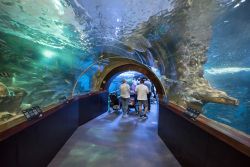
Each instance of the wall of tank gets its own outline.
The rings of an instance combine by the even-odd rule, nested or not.
[[[175,103],[184,107],[192,107],[203,112],[208,117],[243,131],[249,134],[249,125],[247,121],[249,117],[249,82],[247,78],[249,71],[249,19],[247,12],[249,8],[249,0],[168,0],[164,1],[160,0],[136,0],[120,1],[105,0],[101,1],[93,0],[82,1],[78,0],[51,0],[33,1],[5,0],[0,2],[0,119],[1,124],[7,122],[27,108],[38,105],[42,107],[60,103],[60,99],[69,98],[92,91],[92,87],[98,79],[98,75],[109,62],[99,62],[103,52],[108,52],[135,60],[157,70],[157,75],[165,87],[169,97]]]

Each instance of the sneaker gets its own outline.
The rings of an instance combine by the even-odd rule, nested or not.
[[[135,112],[136,115],[139,115],[139,112]]]
[[[147,118],[149,117],[145,114],[144,113],[143,118]]]
[[[124,115],[121,117],[126,118],[128,117],[128,114],[122,114]]]

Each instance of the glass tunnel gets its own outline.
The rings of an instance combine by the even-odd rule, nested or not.
[[[34,106],[40,106],[44,111],[48,108],[61,104],[61,99],[71,99],[89,93],[107,89],[104,84],[112,79],[114,74],[130,71],[144,72],[153,76],[153,82],[157,81],[160,94],[171,102],[184,108],[191,108],[201,112],[204,116],[227,125],[244,133],[250,134],[250,23],[250,0],[244,0],[115,0],[21,0],[0,0],[0,125],[5,125],[11,121],[15,123],[22,115],[21,111]],[[113,81],[110,86],[110,91],[115,90],[117,82]]]

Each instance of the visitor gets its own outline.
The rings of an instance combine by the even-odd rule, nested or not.
[[[135,93],[135,89],[137,85],[137,82],[135,78],[133,78],[131,88],[131,93],[135,94],[133,93]]]
[[[146,79],[144,83],[148,88],[149,92],[147,95],[148,107],[148,111],[150,111],[151,107],[150,99],[151,97],[151,91],[152,85],[150,81],[148,80],[150,79]]]
[[[128,113],[128,106],[130,95],[130,87],[127,83],[125,79],[124,80],[123,78],[122,83],[120,86],[120,91],[121,101],[122,105],[123,117],[127,117]]]
[[[146,115],[148,108],[147,95],[149,92],[149,90],[147,86],[145,84],[144,86],[144,81],[142,78],[140,81],[140,84],[136,86],[137,102],[138,100],[139,109],[139,113],[140,117],[145,118],[147,118],[147,115]],[[142,113],[142,105],[144,108],[144,113]]]

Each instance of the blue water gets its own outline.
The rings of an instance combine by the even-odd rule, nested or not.
[[[217,121],[224,123],[232,127],[242,131],[250,135],[250,13],[249,15],[250,7],[250,1],[246,1],[237,7],[232,7],[215,20],[213,27],[213,33],[208,52],[207,51],[208,61],[205,67],[205,77],[214,88],[225,91],[229,95],[238,99],[240,102],[239,106],[235,106],[216,104],[208,104],[204,107],[206,116]]]
[[[208,117],[215,120],[223,123],[242,131],[248,134],[250,134],[250,72],[239,72],[235,73],[230,73],[213,75],[209,74],[206,74],[206,77],[210,82],[212,86],[217,88],[226,92],[231,96],[236,98],[240,100],[240,105],[238,106],[225,105],[217,104],[213,104],[211,103],[206,105],[204,114]]]

